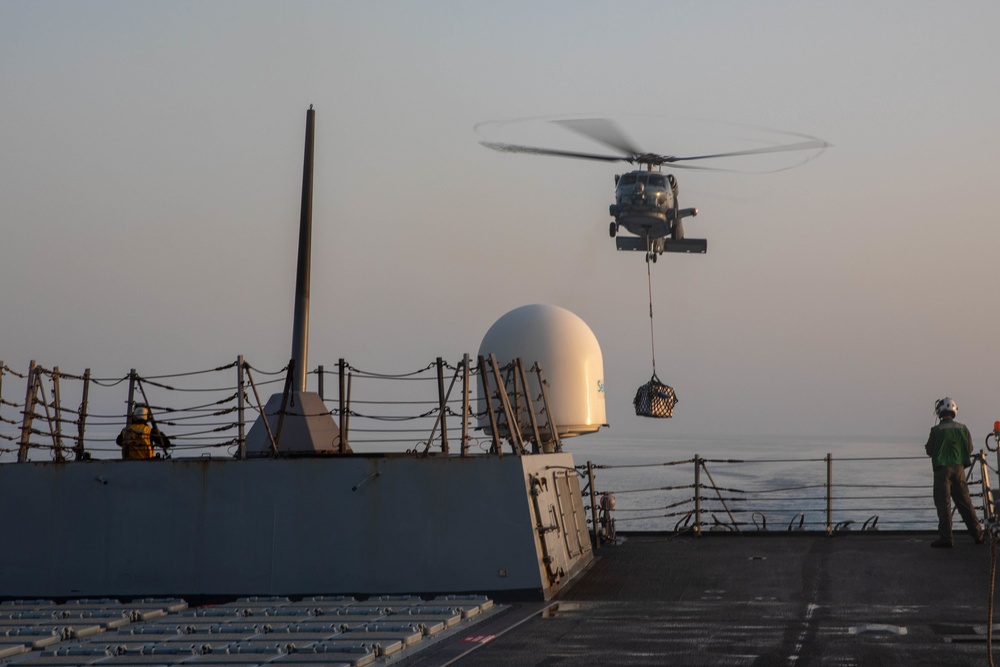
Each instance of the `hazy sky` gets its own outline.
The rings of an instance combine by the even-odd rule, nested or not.
[[[587,320],[602,345],[611,433],[925,435],[935,398],[951,394],[978,442],[1000,415],[1000,272],[998,82],[1000,6],[994,2],[417,2],[0,2],[0,359],[23,371],[30,361],[115,377],[133,367],[154,374],[219,366],[242,354],[258,367],[279,368],[289,357],[305,110],[317,108],[310,368],[345,358],[359,368],[400,373],[476,350],[494,320],[519,305],[552,302]],[[767,175],[679,172],[682,205],[701,209],[686,233],[709,239],[708,255],[664,257],[653,267],[657,372],[681,397],[673,421],[635,418],[631,397],[651,373],[646,267],[641,254],[616,252],[607,231],[617,165],[498,153],[480,147],[482,121],[574,116],[612,117],[645,149],[676,155],[745,147],[753,132],[734,123],[821,136],[834,146],[804,167]],[[501,126],[504,140],[563,142],[583,151],[601,148],[540,120]]]

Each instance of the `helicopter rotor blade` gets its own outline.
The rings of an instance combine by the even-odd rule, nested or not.
[[[769,173],[786,170],[815,158],[819,153],[808,157],[794,165],[762,172],[718,167],[698,167],[679,163],[693,161],[763,154],[802,151],[821,151],[831,145],[827,142],[811,135],[796,133],[782,133],[804,139],[794,143],[780,144],[742,150],[699,155],[683,156],[645,152],[640,151],[615,123],[606,118],[584,118],[576,119],[552,120],[548,122],[560,125],[573,132],[620,152],[617,156],[613,155],[555,149],[495,142],[479,142],[484,146],[500,152],[532,154],[612,162],[620,161],[649,167],[667,165],[679,169],[692,169],[736,173]]]
[[[618,126],[609,119],[598,118],[590,119],[572,119],[551,121],[570,130],[632,157],[644,153],[629,140]]]
[[[732,173],[746,173],[738,170],[716,167],[711,167],[687,164],[671,164],[669,168],[672,169],[699,170]]]
[[[511,153],[520,153],[586,159],[610,162],[621,161],[630,161],[630,156],[615,156],[551,149],[513,144],[490,142],[480,142],[483,146],[500,152]]]
[[[662,156],[665,162],[672,163],[683,161],[719,158],[726,157],[806,150],[815,150],[827,148],[831,145],[827,142],[818,138],[814,138],[807,141],[745,150],[694,156]]]

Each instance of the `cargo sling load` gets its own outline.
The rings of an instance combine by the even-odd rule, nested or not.
[[[650,380],[638,388],[633,402],[636,416],[659,418],[671,418],[674,407],[678,401],[674,389],[660,380],[656,374],[655,341],[653,326],[653,306],[650,269],[647,262],[647,277],[649,292],[649,306],[652,370],[652,376]]]
[[[672,417],[673,406],[678,402],[673,388],[661,382],[654,372],[650,381],[640,386],[637,391],[633,402],[637,416],[661,418],[668,418]]]

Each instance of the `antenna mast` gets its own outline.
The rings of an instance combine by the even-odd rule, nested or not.
[[[292,391],[306,392],[307,369],[311,252],[311,232],[315,111],[311,104],[307,112],[303,175],[295,296],[292,350],[292,357],[294,365]]]

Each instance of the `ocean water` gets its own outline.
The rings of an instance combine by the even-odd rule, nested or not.
[[[932,470],[921,441],[904,438],[768,437],[760,436],[741,437],[620,435],[608,430],[564,441],[564,451],[572,452],[576,465],[594,464],[596,494],[611,492],[615,497],[614,517],[618,531],[671,531],[693,524],[696,510],[695,495],[701,498],[700,517],[707,530],[794,530],[825,530],[828,522],[837,530],[935,530],[937,522],[932,495]],[[971,468],[970,491],[975,506],[982,506],[981,465]],[[987,479],[995,482],[998,461],[995,453],[986,453]],[[695,494],[695,456],[701,456],[700,493]],[[582,485],[586,487],[589,479],[581,477]]]

